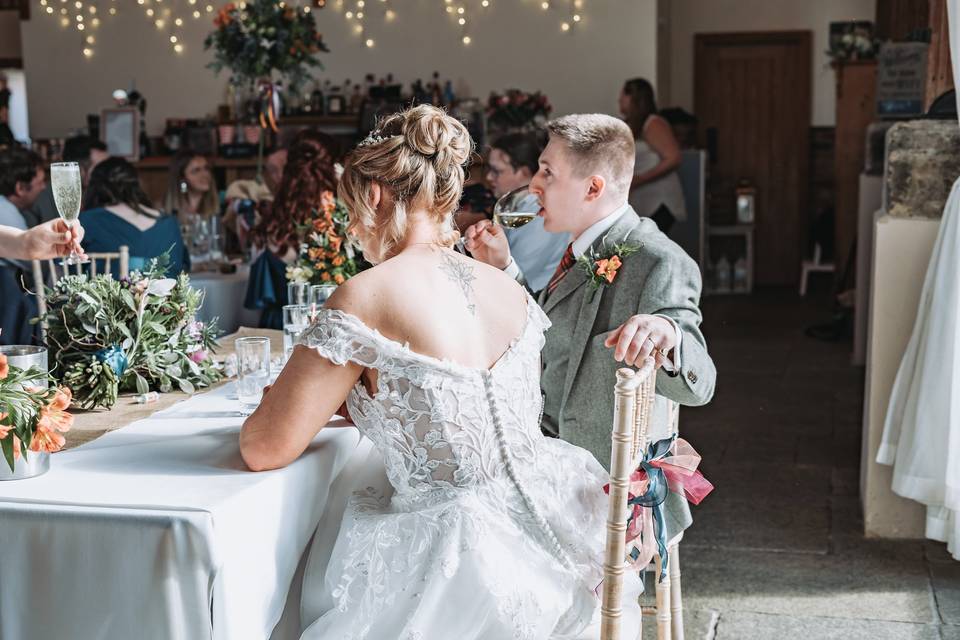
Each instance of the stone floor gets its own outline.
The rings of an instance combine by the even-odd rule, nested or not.
[[[826,296],[798,298],[795,291],[772,290],[749,297],[707,298],[703,304],[705,334],[718,370],[717,395],[708,407],[681,410],[681,432],[703,455],[702,469],[717,489],[694,513],[695,523],[680,546],[687,639],[732,640],[771,639],[780,640],[960,640],[960,563],[949,558],[944,545],[930,542],[868,540],[863,537],[858,495],[863,370],[849,365],[851,343],[826,343],[804,337],[803,327],[829,319],[829,300]],[[654,620],[647,618],[644,637],[653,637]]]

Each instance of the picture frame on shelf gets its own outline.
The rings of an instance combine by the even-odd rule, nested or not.
[[[139,160],[139,131],[140,115],[137,107],[114,107],[101,110],[100,125],[100,139],[107,147],[109,155],[121,157],[134,163]]]

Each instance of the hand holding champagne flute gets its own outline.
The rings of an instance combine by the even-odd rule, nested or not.
[[[59,214],[68,227],[73,227],[80,213],[82,191],[79,165],[75,162],[51,163],[50,179],[54,200]],[[70,253],[61,263],[65,265],[75,265],[90,262],[82,253],[78,252],[74,243],[71,247]]]

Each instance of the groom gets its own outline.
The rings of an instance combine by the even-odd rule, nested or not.
[[[590,451],[605,467],[609,464],[614,410],[615,371],[618,367],[640,363],[651,354],[662,371],[657,377],[654,440],[669,436],[673,428],[668,422],[672,402],[693,406],[706,404],[713,396],[716,371],[699,328],[701,313],[698,307],[701,287],[699,268],[685,252],[658,230],[652,219],[639,217],[627,203],[635,156],[635,144],[630,128],[620,120],[600,113],[565,116],[548,123],[549,141],[530,184],[530,191],[539,198],[546,231],[571,234],[572,241],[548,286],[539,293],[538,301],[552,322],[542,353],[543,430]],[[512,259],[503,229],[483,220],[466,231],[466,245],[475,258],[499,268],[524,283],[523,275]],[[689,525],[688,508],[668,501],[668,530],[673,534]]]

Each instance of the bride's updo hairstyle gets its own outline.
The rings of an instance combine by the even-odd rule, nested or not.
[[[344,172],[337,193],[350,212],[349,231],[358,238],[366,259],[375,264],[388,259],[398,253],[406,234],[409,211],[426,211],[438,226],[440,234],[436,242],[442,246],[452,246],[460,236],[453,222],[453,214],[459,203],[465,178],[465,167],[472,150],[472,141],[465,126],[442,110],[429,105],[420,105],[388,117],[381,121],[376,129],[347,156]],[[385,191],[376,210],[369,205],[372,183],[378,183]]]

